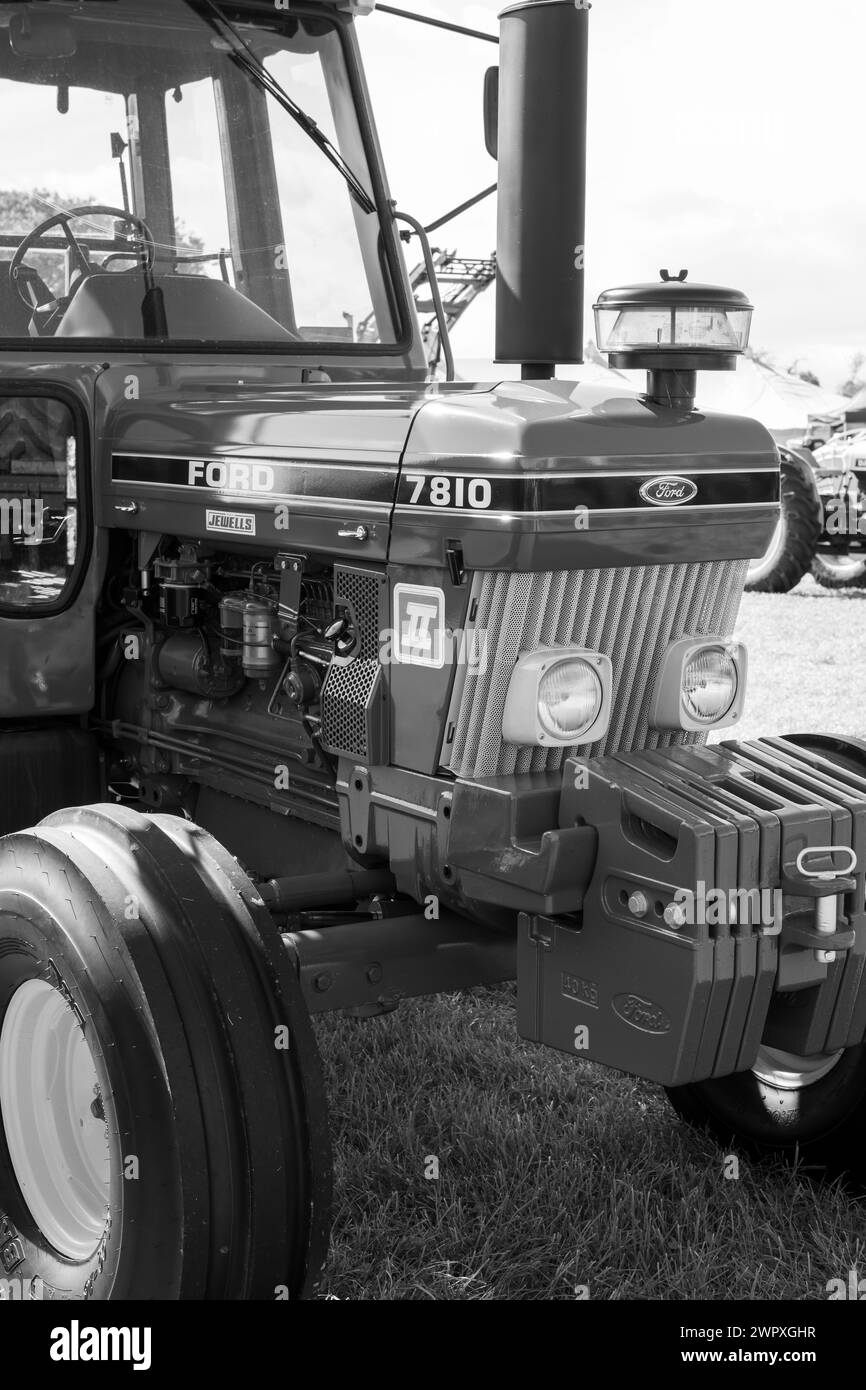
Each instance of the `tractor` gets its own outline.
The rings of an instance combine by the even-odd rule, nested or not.
[[[448,332],[424,227],[390,197],[362,66],[357,30],[380,21],[371,0],[45,0],[0,4],[0,109],[6,110],[0,277],[0,1264],[25,1297],[64,1300],[293,1300],[315,1296],[328,1246],[331,1172],[327,1111],[312,1016],[325,1010],[373,1019],[410,997],[516,980],[516,1026],[526,1040],[664,1085],[679,1116],[755,1153],[805,1156],[819,1170],[852,1172],[863,1159],[866,1070],[866,743],[814,734],[737,743],[749,657],[733,634],[749,561],[765,552],[779,517],[779,453],[758,423],[694,410],[697,371],[731,369],[747,343],[752,306],[742,293],[675,276],[605,292],[596,303],[597,339],[614,365],[647,370],[646,395],[631,399],[556,378],[556,366],[582,360],[588,7],[584,0],[521,0],[502,13],[498,71],[485,84],[485,123],[498,160],[497,360],[522,366],[518,382],[431,380],[400,237],[407,226],[421,241],[444,346]]]

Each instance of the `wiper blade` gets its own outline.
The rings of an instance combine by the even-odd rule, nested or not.
[[[202,18],[229,47],[233,61],[253,78],[299,126],[317,146],[343,177],[356,201],[366,214],[375,213],[375,203],[361,181],[333,143],[310,115],[292,99],[279,82],[265,67],[230,20],[226,17],[215,0],[186,0],[187,5]]]

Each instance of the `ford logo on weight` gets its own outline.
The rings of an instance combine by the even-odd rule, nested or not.
[[[664,507],[681,505],[690,502],[697,494],[697,486],[690,479],[674,475],[670,475],[652,479],[641,486],[639,491],[642,499],[651,505]]]
[[[669,1032],[671,1028],[671,1020],[662,1008],[652,1001],[633,993],[622,993],[612,1000],[612,1009],[625,1023],[642,1032],[659,1035]]]

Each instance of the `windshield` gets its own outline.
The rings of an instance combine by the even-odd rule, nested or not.
[[[0,339],[83,339],[194,345],[258,344],[263,347],[395,343],[397,335],[378,212],[338,23],[293,5],[291,15],[268,6],[206,5],[196,0],[84,0],[72,10],[67,0],[42,0],[38,6],[0,3],[0,115],[5,133],[0,176]]]

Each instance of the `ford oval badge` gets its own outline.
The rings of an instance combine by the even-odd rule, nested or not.
[[[670,1031],[671,1021],[663,1009],[652,1001],[632,993],[623,993],[612,999],[612,1008],[619,1018],[637,1030],[647,1033],[661,1035]]]
[[[668,475],[649,480],[639,488],[641,498],[651,505],[663,507],[678,506],[690,502],[697,494],[698,489],[695,483],[687,478],[675,475]]]

